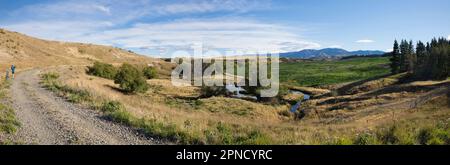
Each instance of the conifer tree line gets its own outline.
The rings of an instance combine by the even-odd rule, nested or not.
[[[429,42],[425,43],[418,41],[415,46],[414,46],[412,41],[402,40],[399,44],[397,40],[394,41],[393,51],[391,53],[392,56],[390,60],[391,73],[394,74],[407,72],[413,76],[413,78],[425,80],[440,80],[447,79],[450,75],[449,71],[450,69],[450,40],[443,38],[438,39],[434,38]]]

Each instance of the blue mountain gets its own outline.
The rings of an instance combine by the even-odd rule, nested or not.
[[[336,48],[325,48],[327,49],[322,49],[318,50],[314,49],[307,49],[300,51],[296,52],[280,53],[280,57],[287,58],[305,58],[303,59],[312,58],[325,58],[342,57],[356,55],[368,56],[369,55],[381,55],[385,53],[385,52],[377,50],[364,50],[352,51],[348,51],[344,49]]]

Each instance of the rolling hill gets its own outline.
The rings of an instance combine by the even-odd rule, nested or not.
[[[165,62],[159,59],[152,58],[145,56],[139,55],[133,52],[113,47],[89,44],[64,42],[42,40],[18,33],[2,29],[0,29],[0,68],[5,68],[3,70],[13,63],[17,65],[19,70],[26,68],[43,67],[61,65],[84,65],[92,63],[94,61],[98,61],[116,64],[125,62],[132,63],[153,64],[156,66],[160,66]]]

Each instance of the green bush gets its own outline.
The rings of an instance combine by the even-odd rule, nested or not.
[[[145,93],[148,89],[149,88],[147,83],[141,72],[135,67],[129,64],[124,63],[120,68],[116,75],[114,80],[115,83],[120,85],[120,87],[124,92],[131,93]]]
[[[142,72],[143,72],[144,78],[145,76],[148,80],[149,79],[157,78],[157,72],[156,68],[152,67],[145,67]]]
[[[134,122],[133,119],[134,119],[129,112],[123,109],[122,109],[114,111],[106,113],[107,116],[112,120],[119,123],[123,124],[127,124],[133,126],[132,123]]]
[[[88,74],[104,78],[110,79],[114,79],[115,75],[116,77],[117,69],[113,65],[99,62],[95,62],[93,66],[92,67],[88,67],[88,71],[87,72]]]
[[[424,145],[449,145],[450,143],[450,135],[449,131],[441,128],[422,128],[419,132],[417,136],[417,140],[419,144]]]
[[[125,108],[123,104],[117,101],[108,101],[103,103],[101,109],[103,112],[107,112],[110,113],[122,110],[126,109]]]
[[[69,101],[74,103],[78,103],[89,102],[91,98],[91,96],[89,92],[85,90],[80,90],[71,88],[67,86],[63,86],[62,89],[66,94],[68,96],[66,96],[68,100]]]
[[[379,132],[378,133],[379,141],[380,139],[383,144],[393,145],[394,144],[398,144],[400,141],[399,137],[396,135],[397,129],[397,128],[395,125],[388,128],[385,128],[383,129]]]

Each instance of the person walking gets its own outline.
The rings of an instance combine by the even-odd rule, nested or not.
[[[13,64],[11,67],[12,80],[13,79],[15,78],[15,72],[16,66]]]

